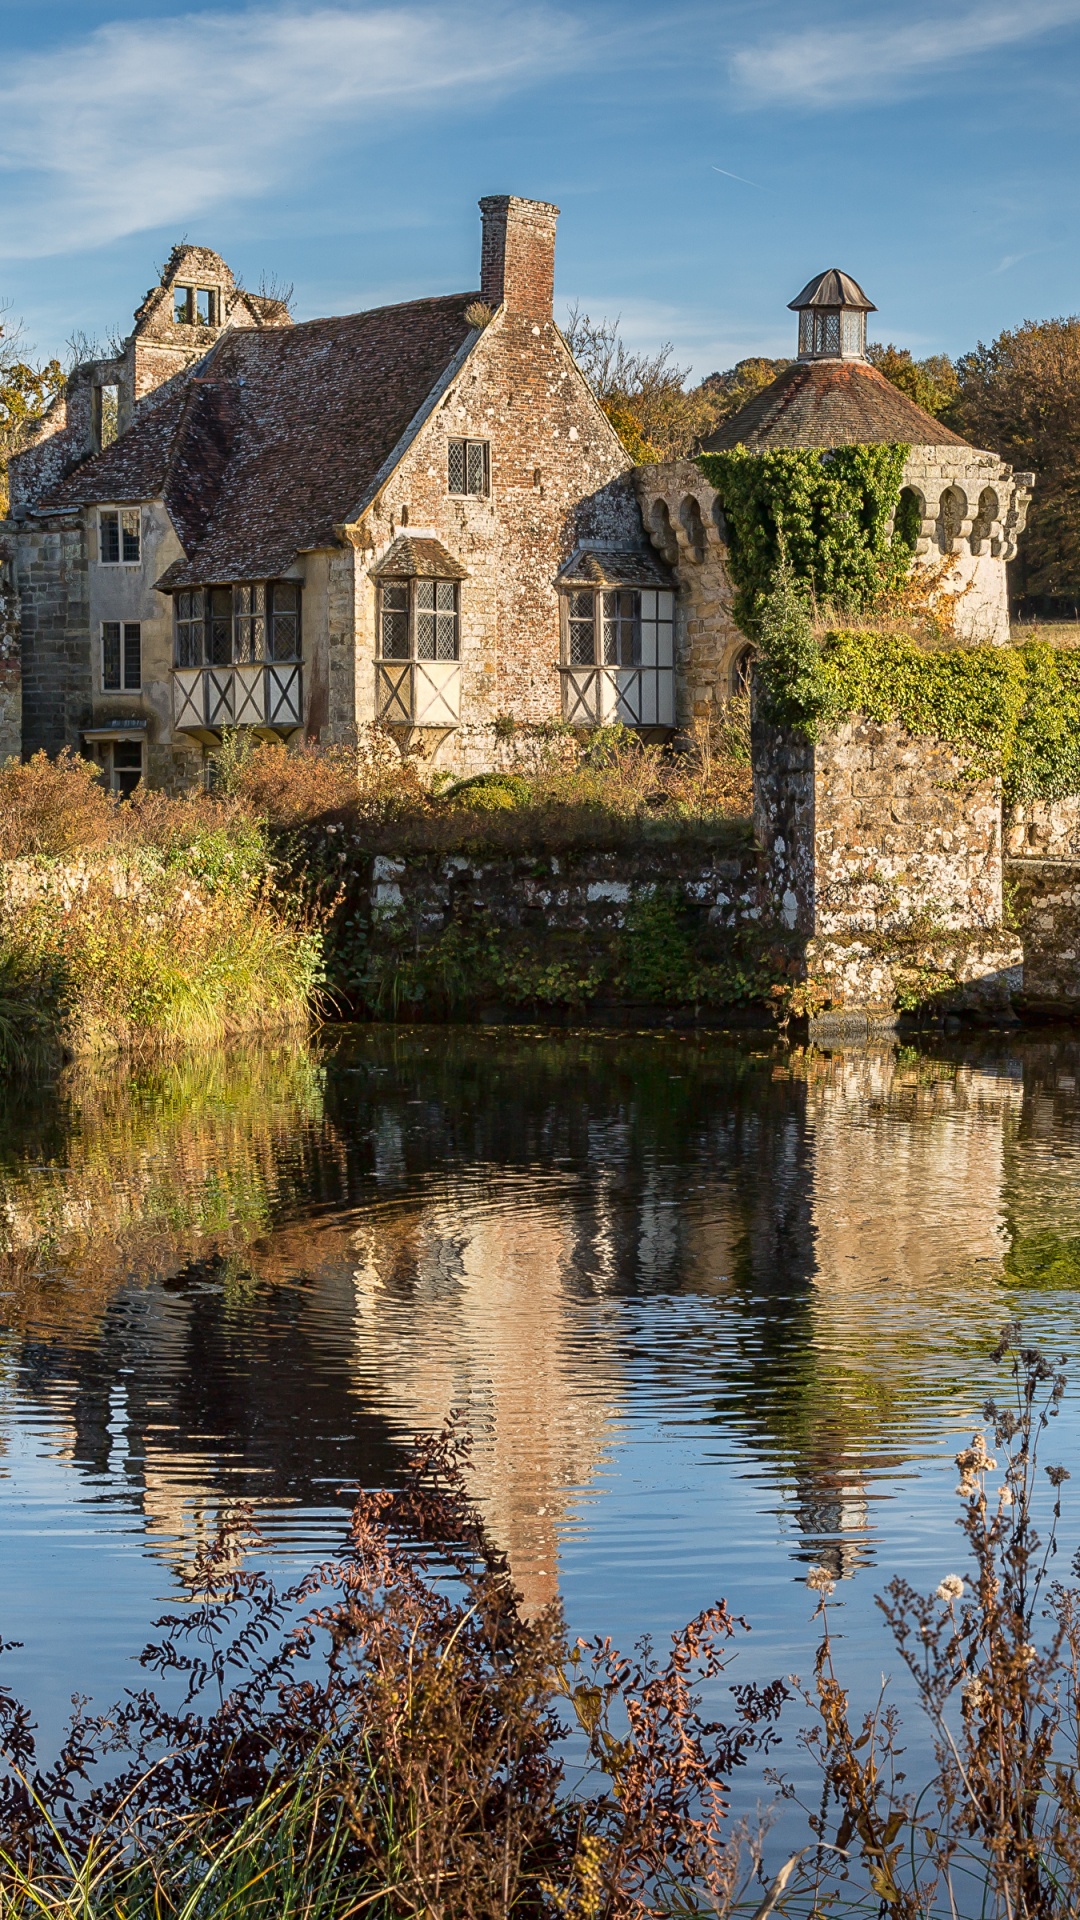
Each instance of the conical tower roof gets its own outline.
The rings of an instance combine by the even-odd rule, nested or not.
[[[799,311],[809,308],[845,308],[864,312],[877,311],[875,304],[869,299],[854,279],[835,267],[815,276],[795,299],[788,303],[790,311]]]

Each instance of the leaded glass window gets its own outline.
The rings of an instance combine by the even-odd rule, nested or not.
[[[266,658],[266,587],[261,583],[237,584],[233,590],[233,660],[238,663],[256,662]]]
[[[229,587],[215,587],[207,590],[206,654],[207,663],[213,665],[223,665],[231,663],[232,655],[233,594]]]
[[[825,357],[840,357],[840,311],[824,309],[814,311],[814,340],[813,351],[815,355]]]
[[[455,583],[429,580],[418,580],[415,587],[417,608],[416,619],[416,650],[418,659],[455,660],[458,656],[457,596]]]
[[[409,582],[388,581],[381,587],[381,654],[383,658],[393,660],[407,660],[410,654],[409,639]]]
[[[102,665],[101,684],[104,691],[139,691],[142,683],[141,643],[141,624],[137,622],[102,622]]]
[[[102,564],[137,564],[141,557],[141,514],[138,508],[125,509],[103,509],[99,516],[99,557]]]
[[[610,666],[630,667],[639,665],[641,660],[641,595],[637,591],[621,589],[602,593],[602,610],[603,663]]]
[[[450,439],[448,443],[448,490],[451,494],[485,496],[490,492],[490,466],[489,443],[485,441],[461,439]]]
[[[205,626],[204,597],[201,589],[182,591],[175,596],[175,653],[176,665],[181,668],[194,668],[202,665]]]
[[[277,581],[269,587],[270,604],[268,612],[270,627],[269,657],[274,660],[295,660],[301,658],[301,593],[299,582]]]
[[[595,607],[595,593],[591,590],[575,590],[568,595],[568,641],[569,661],[571,665],[596,665]]]

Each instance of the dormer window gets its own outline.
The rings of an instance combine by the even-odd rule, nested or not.
[[[815,277],[790,304],[790,309],[799,313],[799,359],[804,360],[827,359],[866,360],[866,314],[876,309],[853,279],[838,269],[832,269]]]
[[[218,290],[189,286],[176,286],[174,290],[174,318],[176,323],[209,327],[218,325]]]

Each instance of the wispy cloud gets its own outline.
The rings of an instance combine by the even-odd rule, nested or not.
[[[227,198],[267,193],[304,167],[311,151],[350,127],[375,132],[389,114],[418,115],[468,99],[496,97],[574,64],[582,52],[584,33],[570,16],[545,5],[441,4],[412,6],[304,5],[293,5],[110,23],[57,51],[6,60],[0,126],[0,254],[38,256],[108,240],[163,224],[186,222]]]
[[[1026,0],[1025,4],[993,5],[950,17],[937,13],[897,25],[823,26],[769,38],[736,53],[732,63],[734,78],[752,104],[786,103],[813,109],[835,108],[899,93],[934,81],[943,69],[1080,22],[1080,0]]]

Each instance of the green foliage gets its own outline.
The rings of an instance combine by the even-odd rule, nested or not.
[[[64,388],[65,378],[60,362],[55,358],[43,365],[35,365],[17,357],[14,340],[5,347],[0,326],[0,519],[8,510],[8,461],[27,444],[36,423],[45,416],[54,400]]]
[[[210,893],[231,890],[250,892],[253,884],[269,877],[270,855],[265,833],[255,821],[239,817],[227,826],[209,827],[198,826],[189,839],[178,842],[166,849],[163,864],[187,875],[198,882]]]
[[[932,416],[940,416],[956,400],[959,386],[957,370],[948,355],[938,354],[916,361],[908,348],[899,348],[893,344],[871,343],[866,350],[870,362],[896,387]]]
[[[814,631],[806,596],[797,584],[786,552],[776,568],[771,590],[764,598],[758,620],[759,646],[757,665],[760,703],[763,717],[778,725],[792,725],[807,733],[827,712],[821,650]]]
[[[440,796],[444,804],[460,806],[482,812],[509,811],[529,803],[532,794],[529,782],[521,776],[503,772],[488,772],[455,782],[444,790]]]
[[[897,586],[908,571],[913,551],[909,529],[890,531],[909,448],[899,444],[842,447],[834,450],[786,449],[756,454],[743,447],[697,456],[700,467],[721,498],[727,523],[729,562],[736,587],[735,618],[748,636],[758,637],[761,616],[782,558],[786,557],[796,581],[817,601],[854,614]]]
[[[972,751],[971,772],[1000,774],[1006,803],[1033,798],[1053,799],[1080,792],[1080,654],[1033,641],[1014,647],[984,646],[927,650],[905,635],[836,630],[816,639],[806,609],[783,569],[762,616],[762,717],[774,724],[792,728],[810,739],[852,712],[882,724],[897,723],[916,735],[933,734]]]

